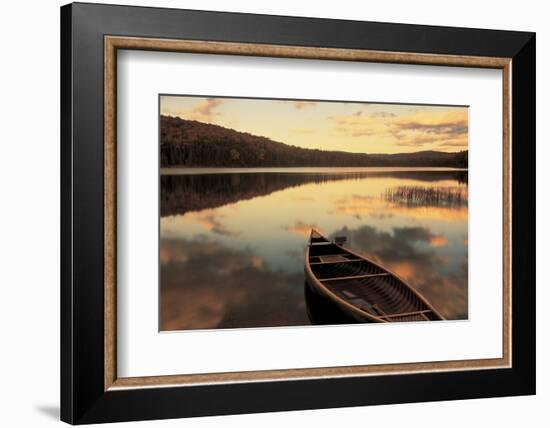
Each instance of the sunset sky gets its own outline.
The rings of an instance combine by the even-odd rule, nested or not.
[[[399,153],[432,150],[451,152],[466,150],[468,146],[468,108],[435,106],[341,102],[276,100],[174,96],[161,96],[160,105],[161,114],[205,122],[269,138],[273,140],[302,147],[363,153]]]

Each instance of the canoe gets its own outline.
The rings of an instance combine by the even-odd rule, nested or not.
[[[380,323],[393,322],[431,321],[444,320],[443,316],[417,291],[396,275],[368,258],[358,254],[343,246],[345,239],[341,238],[331,241],[312,228],[305,254],[305,265],[306,285],[317,301],[324,300],[350,322],[376,322]]]

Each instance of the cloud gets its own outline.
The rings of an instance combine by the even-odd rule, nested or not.
[[[307,101],[293,101],[293,105],[295,109],[301,109],[309,107],[313,107],[317,105],[317,102]]]
[[[430,238],[429,242],[432,247],[440,247],[449,245],[449,241],[445,236],[441,235],[435,235]]]
[[[321,231],[317,225],[313,224],[306,224],[302,222],[298,222],[292,226],[289,226],[284,229],[292,233],[302,236],[309,237],[312,228]]]
[[[174,113],[178,116],[185,119],[191,120],[195,120],[207,122],[211,122],[214,118],[221,115],[221,113],[216,111],[219,106],[226,102],[226,99],[216,98],[206,98],[187,109],[175,111]]]
[[[392,229],[392,232],[380,231],[371,226],[363,226],[355,230],[348,230],[345,227],[343,230],[333,233],[334,236],[348,236],[349,246],[365,253],[370,257],[380,262],[392,262],[405,260],[426,263],[430,262],[438,256],[429,248],[421,249],[417,246],[418,242],[427,244],[434,235],[427,228],[421,227],[396,227]]]
[[[434,146],[445,149],[454,150],[467,147],[468,141],[468,116],[467,109],[461,108],[456,110],[444,111],[428,110],[424,109],[414,111],[404,115],[397,115],[391,112],[376,112],[369,115],[358,114],[359,112],[348,115],[333,116],[331,120],[335,123],[333,129],[336,134],[355,138],[360,137],[375,137],[381,140],[386,140],[396,145],[406,147],[413,147]]]
[[[351,129],[347,126],[343,126],[339,125],[334,128],[337,134],[346,134],[349,136],[355,137],[370,136],[374,136],[379,134],[380,133],[376,130],[368,128],[363,128]]]
[[[396,119],[393,123],[399,130],[412,130],[424,132],[431,134],[444,135],[460,135],[466,133],[468,129],[468,119],[466,109],[435,113],[437,112],[422,111],[411,114],[413,115],[402,116]]]
[[[465,204],[459,205],[452,205],[442,206],[421,204],[411,205],[406,204],[399,201],[394,201],[384,198],[378,198],[367,196],[352,195],[349,197],[336,201],[333,209],[328,213],[340,216],[361,219],[367,216],[373,218],[390,218],[396,216],[408,219],[426,221],[426,219],[447,222],[462,221],[468,219],[468,209]]]
[[[194,107],[192,111],[196,112],[198,114],[206,116],[210,116],[213,114],[213,110],[224,102],[222,99],[211,98],[207,98],[207,99],[201,102]]]
[[[200,225],[207,230],[217,234],[230,237],[234,237],[240,234],[229,229],[223,222],[223,216],[216,213],[216,210],[212,209],[207,209],[202,211],[196,212],[189,212],[185,214],[184,220]]]

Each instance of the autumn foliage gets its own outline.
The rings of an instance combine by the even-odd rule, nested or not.
[[[160,116],[160,158],[162,167],[186,166],[191,167],[325,167],[400,166],[423,166],[468,168],[468,151],[451,153],[432,151],[422,151],[413,153],[393,154],[378,154],[352,153],[340,151],[327,151],[315,149],[307,149],[274,141],[268,138],[215,125],[192,120],[187,120],[176,117]]]

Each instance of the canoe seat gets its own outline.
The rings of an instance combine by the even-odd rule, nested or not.
[[[386,272],[386,273],[365,274],[361,274],[349,276],[345,276],[328,278],[321,278],[320,280],[321,282],[334,281],[343,281],[361,279],[365,278],[378,277],[389,276],[390,274]]]
[[[319,256],[319,260],[320,259],[322,263],[335,263],[348,261],[348,258],[344,257],[344,255],[338,255],[333,255]]]
[[[310,259],[310,265],[335,264],[341,263],[358,262],[363,262],[363,260],[357,257],[351,255],[347,253],[343,253],[341,254],[331,254],[311,256]]]

